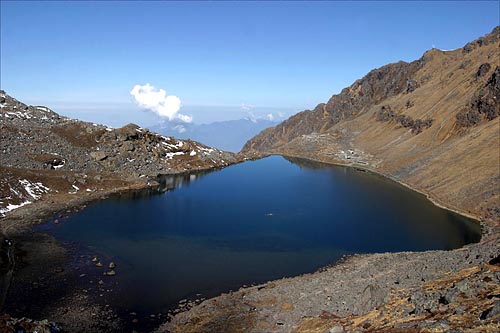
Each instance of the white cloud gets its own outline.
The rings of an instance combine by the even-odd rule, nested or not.
[[[182,125],[178,125],[173,128],[178,131],[178,132],[182,134],[182,133],[186,132],[186,128]]]
[[[274,119],[274,117],[272,113],[268,113],[270,114],[267,114],[266,118],[270,121],[273,121]]]
[[[241,103],[241,108],[246,111],[249,111],[255,108],[254,106],[249,104]]]
[[[178,113],[181,107],[181,100],[176,96],[172,95],[168,96],[165,90],[161,89],[157,89],[148,83],[145,85],[135,85],[130,93],[134,98],[135,103],[140,107],[154,112],[161,117],[168,118],[170,121],[175,120],[179,120],[186,123],[192,122],[192,117],[190,116]]]

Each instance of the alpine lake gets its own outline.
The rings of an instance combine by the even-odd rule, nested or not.
[[[124,313],[134,312],[147,316],[175,309],[180,301],[208,298],[246,286],[317,271],[321,267],[333,264],[345,255],[361,253],[438,250],[449,250],[480,240],[481,230],[478,222],[433,205],[426,197],[384,177],[351,167],[335,166],[300,159],[271,156],[257,161],[250,161],[213,172],[202,172],[162,177],[162,185],[159,191],[142,191],[119,195],[95,203],[57,224],[51,221],[37,228],[62,243],[92,255],[85,260],[93,270],[99,270],[88,258],[95,256],[103,263],[102,272],[110,271],[107,266],[110,261],[116,264],[115,276],[101,276],[110,295],[106,302]]]

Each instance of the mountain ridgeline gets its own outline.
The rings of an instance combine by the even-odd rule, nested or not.
[[[182,124],[167,122],[152,126],[148,129],[163,135],[174,136],[180,139],[188,139],[203,143],[212,147],[216,147],[225,151],[235,152],[239,152],[248,139],[253,137],[265,128],[276,125],[278,123],[265,119],[239,119],[235,120],[222,121],[206,124]]]
[[[272,153],[309,158],[326,162],[353,165],[369,169],[386,175],[425,193],[437,202],[466,213],[496,219],[500,218],[499,195],[499,152],[500,75],[499,26],[490,33],[453,51],[429,50],[419,59],[409,63],[400,61],[371,71],[364,77],[330,98],[329,102],[319,104],[312,110],[303,111],[274,127],[266,129],[246,143],[241,152],[259,155]]]

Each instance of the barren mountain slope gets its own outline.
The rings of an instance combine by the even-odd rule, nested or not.
[[[373,70],[324,104],[319,104],[314,110],[301,112],[275,127],[267,129],[249,141],[242,150],[247,153],[277,153],[363,167],[384,174],[427,194],[437,202],[465,213],[498,219],[500,215],[500,159],[499,155],[500,61],[499,40],[500,28],[496,27],[493,32],[454,51],[429,50],[420,59],[410,63],[398,62]]]

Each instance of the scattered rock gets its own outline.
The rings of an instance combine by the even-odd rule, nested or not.
[[[113,270],[111,270],[105,273],[107,276],[115,276],[116,274],[117,273]]]

